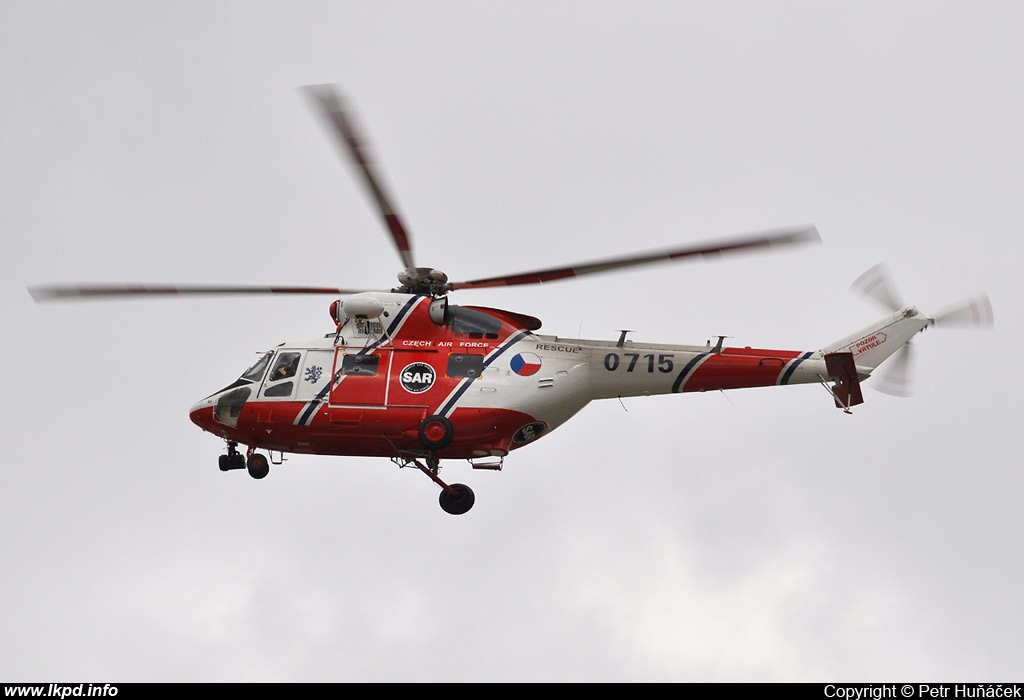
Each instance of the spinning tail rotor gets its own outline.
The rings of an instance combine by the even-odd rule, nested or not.
[[[948,307],[930,318],[927,325],[942,328],[991,328],[994,324],[994,315],[988,295],[981,293]],[[886,266],[881,263],[869,269],[854,281],[850,288],[855,292],[874,301],[893,313],[898,313],[907,309]],[[908,340],[889,360],[884,371],[872,385],[879,391],[898,397],[911,396],[912,343]]]

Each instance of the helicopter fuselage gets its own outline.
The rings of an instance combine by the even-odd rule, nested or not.
[[[284,343],[266,354],[235,383],[193,405],[190,418],[202,428],[232,442],[270,451],[339,455],[399,457],[431,452],[438,458],[457,459],[501,458],[551,432],[595,399],[817,382],[827,373],[821,353],[745,348],[635,343],[628,341],[570,339],[538,334],[539,321],[517,313],[488,308],[451,306],[428,296],[393,293],[367,293],[335,310],[336,331],[305,343]],[[426,419],[434,419],[437,442],[422,430]]]

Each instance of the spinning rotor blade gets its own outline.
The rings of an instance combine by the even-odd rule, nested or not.
[[[677,261],[686,258],[700,256],[713,260],[722,254],[778,247],[794,244],[816,242],[820,240],[817,229],[810,225],[753,234],[743,237],[689,246],[677,249],[658,251],[579,264],[565,267],[549,268],[523,273],[452,283],[447,286],[452,290],[474,288],[534,284],[661,262]]]
[[[851,289],[861,295],[870,298],[879,303],[887,309],[894,312],[900,309],[904,305],[888,270],[884,263],[879,263],[865,272],[852,283]]]
[[[357,131],[353,113],[345,105],[342,98],[332,85],[318,85],[305,88],[338,137],[341,145],[356,167],[375,202],[392,237],[403,263],[407,269],[411,270],[415,268],[409,236],[390,198],[383,187],[381,178],[366,146],[367,142]]]
[[[935,316],[933,321],[937,326],[946,327],[992,327],[994,323],[994,316],[991,303],[987,295],[982,293],[944,310]]]
[[[941,328],[956,327],[991,327],[994,323],[994,317],[990,301],[986,294],[980,294],[956,305],[935,316],[932,320],[933,325]],[[912,395],[912,342],[908,342],[884,363],[882,375],[871,385],[877,390],[896,397],[908,397]]]
[[[994,318],[991,304],[986,294],[982,293],[949,308],[929,319],[929,325],[940,327],[992,327]],[[877,380],[872,381],[871,386],[881,392],[899,397],[911,396],[911,370],[912,344],[909,340],[885,362]],[[852,290],[881,304],[889,310],[895,312],[903,308],[903,303],[884,264],[878,264],[863,273],[851,286]]]
[[[981,293],[944,310],[933,317],[932,323],[946,327],[954,326],[969,327],[991,327],[995,321],[990,300],[986,294]],[[851,286],[852,290],[881,304],[890,311],[898,311],[904,304],[884,263],[880,263],[871,268],[857,278]]]
[[[940,328],[958,327],[985,328],[994,326],[994,316],[991,304],[986,294],[982,293],[947,309],[932,318],[932,324]],[[871,385],[877,390],[896,397],[909,397],[912,393],[912,342],[908,342],[884,363],[882,375]]]
[[[306,287],[228,286],[108,284],[104,285],[59,285],[30,287],[29,291],[36,302],[125,298],[145,296],[167,296],[188,295],[201,296],[279,294],[297,294],[301,295],[316,294],[349,295],[368,290],[352,290],[324,287]]]
[[[877,380],[872,382],[871,386],[879,391],[897,397],[906,398],[912,395],[911,389],[912,343],[908,342],[903,346],[890,358],[885,362],[882,374]]]

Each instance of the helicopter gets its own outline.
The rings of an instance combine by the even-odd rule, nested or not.
[[[501,470],[509,454],[548,435],[592,401],[601,399],[817,383],[826,387],[836,407],[847,412],[864,401],[860,385],[888,358],[909,348],[910,339],[926,328],[942,323],[992,325],[992,309],[986,295],[976,297],[932,318],[900,302],[883,267],[872,268],[855,283],[855,288],[885,304],[891,313],[876,323],[817,350],[787,350],[724,346],[725,335],[701,345],[634,343],[623,330],[617,339],[583,339],[540,334],[541,320],[515,311],[449,302],[452,291],[537,284],[653,264],[789,248],[821,241],[816,226],[800,225],[709,242],[515,274],[453,282],[441,270],[416,265],[410,235],[348,103],[333,85],[316,85],[303,89],[368,193],[404,266],[393,289],[365,290],[330,287],[89,284],[40,286],[28,289],[36,301],[79,300],[145,296],[270,294],[331,295],[329,331],[307,341],[283,343],[266,352],[233,382],[193,404],[188,413],[193,424],[225,441],[226,449],[217,462],[221,471],[246,470],[254,479],[264,479],[286,453],[387,458],[400,467],[417,468],[440,487],[439,504],[446,513],[462,516],[474,506],[476,496],[470,486],[441,479],[441,460],[467,460],[473,469]],[[898,394],[905,380],[898,376],[887,383]]]

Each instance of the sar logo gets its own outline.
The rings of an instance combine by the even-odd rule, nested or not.
[[[417,394],[425,392],[433,385],[435,378],[435,370],[428,364],[420,362],[408,364],[403,370],[400,375],[400,381],[403,388],[410,393]]]
[[[514,434],[513,439],[514,443],[522,444],[530,442],[540,437],[545,432],[547,425],[541,422],[534,422],[523,426]]]

